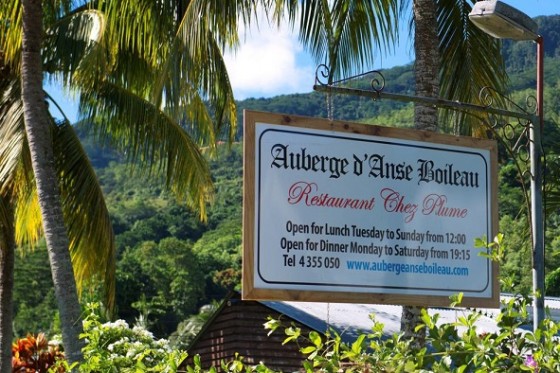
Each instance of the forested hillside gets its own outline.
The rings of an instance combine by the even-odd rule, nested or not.
[[[207,222],[200,222],[196,213],[179,204],[164,190],[160,181],[133,178],[120,156],[110,150],[97,148],[84,132],[83,139],[104,191],[118,245],[117,288],[117,317],[145,323],[157,336],[182,335],[183,342],[189,338],[190,328],[200,307],[220,299],[231,289],[239,287],[241,262],[242,144],[237,142],[231,149],[221,148],[217,159],[210,161],[216,192],[215,199],[209,206]],[[45,247],[40,247],[32,252],[17,258],[15,285],[15,332],[21,337],[28,332],[57,331],[56,310]],[[529,232],[516,169],[502,156],[500,174],[500,227],[511,249],[506,265],[501,270],[502,276],[517,284],[520,291],[527,291],[531,288]],[[548,189],[557,191],[559,182],[554,173],[560,147],[559,125],[560,119],[560,16],[537,18],[546,41],[545,128],[545,149],[551,170]],[[345,96],[334,98],[334,115],[335,119],[352,120],[390,126],[412,126],[412,105]],[[323,117],[327,116],[325,95],[320,93],[283,95],[268,99],[248,99],[238,103],[240,124],[243,109]],[[530,43],[503,43],[511,80],[511,96],[521,102],[535,86],[534,45]],[[560,285],[553,281],[559,277],[555,272],[560,263],[560,221],[558,211],[551,210],[546,218],[547,272],[550,284],[548,295],[560,295]],[[384,70],[387,92],[410,94],[414,93],[412,65]],[[85,301],[99,299],[94,283],[91,291],[82,295]],[[238,138],[242,141],[242,125]]]

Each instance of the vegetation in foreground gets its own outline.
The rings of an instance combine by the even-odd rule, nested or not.
[[[360,335],[354,342],[347,344],[333,331],[323,335],[313,331],[304,337],[297,327],[283,325],[277,320],[269,320],[264,326],[273,333],[283,329],[286,336],[284,343],[299,343],[301,353],[307,357],[302,363],[302,371],[309,372],[512,372],[556,372],[560,370],[560,348],[555,340],[560,324],[546,319],[536,333],[520,331],[521,327],[526,327],[531,323],[527,310],[531,300],[519,294],[511,300],[503,303],[501,312],[496,320],[499,330],[491,333],[476,329],[476,322],[482,315],[476,312],[467,312],[454,323],[444,324],[438,323],[438,315],[431,316],[424,312],[422,318],[428,330],[427,347],[415,349],[411,341],[403,338],[402,334],[396,334],[388,338],[383,334],[383,325],[375,321],[373,314],[371,333]],[[216,367],[204,370],[199,357],[194,357],[194,366],[182,365],[187,356],[187,351],[171,348],[167,340],[157,340],[145,328],[137,326],[131,327],[123,320],[102,323],[93,306],[84,322],[84,337],[87,343],[83,350],[85,361],[79,365],[70,368],[56,348],[42,349],[39,354],[28,354],[24,356],[16,347],[26,344],[20,340],[14,346],[14,353],[18,353],[13,368],[24,367],[24,372],[64,372],[72,368],[80,372],[216,372]],[[222,362],[222,370],[229,372],[274,372],[263,363],[255,366],[244,364],[243,357],[238,356],[235,360]],[[42,365],[35,364],[40,360]]]
[[[424,308],[421,319],[427,331],[426,345],[418,347],[417,341],[405,338],[401,332],[388,337],[384,333],[384,326],[371,315],[372,327],[370,333],[361,335],[351,343],[345,343],[335,331],[330,331],[323,335],[313,330],[305,337],[296,325],[284,325],[281,320],[271,318],[262,325],[272,333],[283,329],[286,337],[283,343],[298,343],[301,352],[306,358],[302,363],[302,370],[306,372],[389,372],[555,372],[560,371],[560,347],[557,342],[560,323],[546,318],[535,332],[525,330],[533,324],[528,311],[531,304],[530,297],[519,294],[508,300],[502,300],[501,311],[496,318],[497,331],[481,330],[477,329],[477,320],[483,316],[479,311],[457,309],[459,315],[453,323],[440,323],[438,313],[430,316]],[[62,372],[72,369],[82,372],[216,372],[216,367],[205,370],[199,357],[195,357],[193,366],[184,365],[188,351],[172,347],[168,340],[157,338],[143,326],[138,325],[131,327],[126,321],[102,322],[104,313],[99,303],[88,303],[82,338],[86,344],[83,350],[84,362],[79,365],[68,366],[57,347],[48,344],[44,335],[30,336],[13,344],[13,371],[38,372]],[[476,246],[487,250],[479,253],[501,263],[509,251],[502,234],[498,234],[490,245],[483,239],[476,240]],[[222,370],[229,372],[274,372],[263,363],[255,366],[245,365],[241,356],[236,356],[235,360],[222,363]],[[451,308],[461,304],[462,293],[451,298]]]
[[[111,217],[118,241],[118,291],[119,295],[118,316],[131,323],[141,318],[149,330],[158,336],[168,337],[179,330],[178,326],[193,316],[201,306],[221,297],[228,289],[237,285],[239,277],[239,264],[241,201],[241,148],[234,145],[234,151],[211,165],[218,191],[216,202],[209,213],[208,224],[200,224],[192,213],[178,204],[153,183],[132,179],[117,157],[109,158],[99,150],[94,154],[94,161],[107,162],[97,170],[110,206]],[[44,270],[46,261],[45,251],[40,249],[18,259],[16,289],[16,331],[21,338],[29,331],[55,333],[60,329],[49,275]],[[508,281],[523,290],[530,289],[530,248],[526,221],[521,204],[520,183],[512,166],[503,160],[499,178],[501,184],[500,191],[501,227],[518,249],[509,253],[501,272]],[[336,102],[336,118],[371,122],[376,124],[399,123],[398,116],[403,124],[411,123],[412,109],[404,106],[391,117],[383,103],[344,100]],[[547,216],[547,295],[560,295],[560,239],[560,222],[557,211],[551,209]],[[545,94],[547,129],[546,150],[551,153],[558,141],[557,91],[550,87],[558,87],[560,65],[553,64],[547,71],[547,87]],[[307,96],[283,96],[272,100],[248,100],[245,104],[253,109],[260,103],[262,110],[285,112],[314,107],[324,111],[324,97],[318,94]],[[524,99],[526,87],[532,87],[533,70],[524,65],[517,68],[524,74],[512,75],[514,94]],[[551,171],[549,181],[559,180],[553,172],[559,163],[557,155],[549,154],[548,159]],[[399,70],[403,84],[409,81],[410,68],[404,67]],[[83,300],[98,300],[94,291],[84,294]],[[185,253],[176,264],[175,250]],[[360,108],[377,109],[371,113],[361,114]],[[156,271],[159,265],[173,269],[167,272]],[[379,113],[387,113],[386,121]],[[308,111],[299,114],[316,115]],[[400,82],[391,78],[391,83]],[[547,62],[554,62],[547,56]],[[550,182],[552,188],[558,188]]]

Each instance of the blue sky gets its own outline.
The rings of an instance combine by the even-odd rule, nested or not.
[[[259,29],[241,30],[245,41],[235,53],[226,53],[225,58],[236,99],[243,99],[251,97],[270,97],[283,94],[311,92],[313,86],[316,64],[303,49],[297,40],[297,36],[286,27],[277,28],[269,28],[262,21]],[[412,43],[408,38],[408,32],[405,28],[401,33],[401,39],[395,49],[395,53],[387,56],[378,56],[372,69],[383,69],[410,63],[414,58],[412,51]],[[543,15],[555,15],[560,14],[560,0],[504,0],[504,2],[524,12],[532,17]],[[70,98],[66,97],[57,88],[47,88],[64,109],[72,122],[76,119],[76,103]]]

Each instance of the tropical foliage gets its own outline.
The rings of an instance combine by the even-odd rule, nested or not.
[[[284,324],[282,320],[270,319],[262,325],[272,333],[284,332],[286,337],[283,343],[297,343],[306,359],[302,363],[302,371],[309,372],[476,372],[480,373],[515,372],[554,372],[560,370],[560,352],[557,347],[556,336],[560,329],[560,324],[546,319],[535,332],[522,330],[532,324],[528,310],[530,299],[519,294],[502,302],[500,313],[496,317],[496,329],[492,331],[478,329],[477,322],[483,315],[475,310],[464,311],[458,310],[459,315],[454,323],[441,323],[437,312],[431,317],[425,310],[422,315],[422,322],[427,328],[427,347],[417,349],[411,340],[397,334],[387,337],[384,333],[384,326],[371,315],[372,327],[369,333],[360,335],[353,341],[344,343],[336,331],[330,330],[323,334],[313,331],[306,335],[295,325]],[[108,372],[113,371],[148,372],[216,372],[216,368],[202,369],[204,362],[194,355],[192,367],[184,364],[188,353],[184,350],[170,347],[169,341],[162,339],[156,340],[153,335],[142,326],[131,326],[123,320],[104,323],[96,304],[90,304],[84,323],[84,333],[82,337],[88,341],[84,350],[84,361],[74,369],[81,372]],[[69,368],[56,348],[49,348],[44,336],[40,335],[36,338],[30,335],[14,344],[14,369],[23,369],[27,372],[46,372],[48,367],[55,367],[59,373]],[[256,365],[247,365],[239,354],[233,361],[222,361],[222,371],[273,373],[263,362]],[[458,295],[453,301],[461,301]]]
[[[197,312],[200,307],[224,296],[228,289],[238,287],[240,274],[242,159],[241,145],[234,145],[229,152],[226,147],[219,148],[219,157],[209,164],[215,186],[214,203],[208,208],[207,223],[201,223],[193,212],[179,203],[163,189],[157,178],[148,179],[133,177],[118,153],[94,145],[90,138],[78,131],[95,168],[104,192],[116,237],[117,253],[117,315],[132,324],[142,314],[149,328],[159,336],[168,336],[175,331],[179,323]],[[517,170],[501,151],[499,203],[501,220],[500,227],[516,250],[510,251],[501,269],[501,275],[517,286],[516,291],[528,293],[531,288],[530,239]],[[58,324],[48,274],[41,270],[47,263],[44,248],[16,258],[15,326],[17,335],[24,336],[30,331],[57,331]],[[393,121],[399,114],[412,119],[412,107],[403,107],[388,101],[376,102],[340,95],[335,102],[335,117],[342,114],[346,120],[367,121],[374,124],[412,125],[411,120]],[[319,116],[325,108],[324,95],[317,93],[281,96],[268,99],[249,99],[238,103],[240,108]],[[173,288],[173,276],[179,276],[185,281],[192,281],[188,269],[174,265],[168,266],[169,271],[161,276],[149,269],[151,259],[160,263],[173,263],[172,254],[180,246],[188,255],[178,257],[178,264],[189,260],[198,266],[203,280],[196,284],[184,283],[185,288],[198,289],[178,304],[165,297]],[[552,154],[559,139],[558,123],[559,111],[554,89],[546,89],[545,94],[545,114],[547,133],[545,144],[550,173],[547,190],[552,191],[558,190],[553,181],[557,179],[552,172],[556,157]],[[560,265],[560,239],[560,221],[556,209],[550,209],[546,223],[547,251],[546,272],[552,274]],[[411,92],[411,65],[385,70],[389,91],[397,81],[398,92]],[[547,56],[547,87],[558,86],[560,79],[560,64]],[[533,82],[525,81],[520,91],[514,91],[512,96],[523,100]],[[102,300],[93,288],[82,295],[88,300]],[[547,295],[560,295],[560,289],[550,286]],[[544,19],[555,24],[560,22],[560,17],[551,17]],[[560,49],[549,44],[550,52],[557,53]],[[511,80],[518,80],[518,73],[512,73]],[[152,252],[157,258],[144,255]]]
[[[225,46],[235,46],[237,41],[237,25],[252,18],[252,2],[173,2],[132,1],[99,3],[99,9],[87,11],[89,26],[104,12],[113,16],[108,18],[94,44],[63,56],[56,55],[66,44],[59,38],[75,26],[69,4],[48,14],[45,23],[51,27],[48,34],[54,48],[46,48],[44,67],[67,85],[74,85],[82,90],[81,103],[84,116],[89,118],[82,126],[101,140],[123,152],[141,175],[153,178],[204,213],[210,184],[205,163],[198,146],[205,145],[212,151],[218,138],[233,139],[235,118],[234,105],[220,51]],[[169,333],[176,324],[207,302],[238,283],[239,227],[236,223],[239,211],[227,204],[240,201],[238,178],[232,183],[216,178],[226,194],[214,212],[210,211],[207,226],[197,222],[192,215],[154,183],[116,196],[111,218],[117,231],[117,258],[120,262],[121,286],[140,296],[118,308],[128,319],[143,316],[159,334]],[[301,16],[302,40],[318,59],[328,59],[335,76],[352,71],[370,62],[373,47],[382,48],[391,41],[400,9],[395,1],[368,2],[366,6],[347,6],[345,1],[276,2],[274,17],[286,11],[292,21]],[[76,162],[83,153],[79,147],[72,126],[52,122],[42,127],[52,127],[56,140],[74,145],[78,152],[66,157],[65,147],[54,148],[60,158],[57,173],[72,176],[71,170],[81,171]],[[21,116],[11,115],[8,129],[20,129],[18,146],[19,154],[6,147],[2,149],[10,161],[3,162],[2,182],[24,176],[27,185],[33,185],[29,172],[15,167],[15,160],[29,160],[22,135]],[[61,183],[66,211],[86,211],[87,207],[79,204],[92,195],[71,177],[67,184]],[[20,58],[18,27],[11,26],[1,37],[10,68],[17,77]],[[85,213],[69,220],[70,245],[80,242],[96,245],[92,231],[80,231],[91,216]],[[34,195],[33,187],[19,192],[17,208],[29,207],[16,213],[17,217],[33,217],[27,235],[37,240],[38,213],[23,202]],[[96,254],[70,247],[79,279],[92,277],[87,265]],[[440,30],[448,30],[445,21],[460,24],[464,13],[456,14],[442,7]],[[113,262],[111,241],[104,263],[109,282]],[[472,64],[455,64],[442,76],[453,77],[458,74],[453,68],[472,68]],[[440,43],[441,50],[452,50],[453,34]],[[176,266],[174,273],[161,273],[157,266]],[[130,179],[130,175],[119,170],[114,174],[122,180]],[[167,208],[184,216],[165,218]],[[15,2],[16,25],[20,20],[19,3]],[[444,92],[467,91],[443,85]],[[178,281],[189,283],[190,287],[181,290]],[[131,210],[132,214],[115,212],[119,208]],[[192,278],[204,278],[204,283],[194,284]],[[310,109],[321,110],[322,105],[310,105]],[[467,50],[476,51],[480,47],[471,45]],[[556,225],[552,225],[549,236],[553,236]],[[132,28],[129,21],[139,16]],[[448,60],[464,61],[451,55]],[[129,277],[134,272],[139,274],[138,279]],[[372,122],[372,113],[363,116]],[[181,302],[173,302],[181,295]],[[86,175],[92,181],[91,172]]]
[[[313,331],[301,341],[301,330],[290,326],[280,327],[278,320],[270,320],[266,326],[272,330],[284,329],[287,336],[285,342],[299,341],[303,353],[307,355],[307,360],[303,364],[304,372],[324,371],[329,372],[343,371],[348,372],[473,372],[555,372],[560,368],[560,357],[555,341],[560,325],[547,319],[535,333],[520,330],[531,323],[527,310],[530,305],[530,300],[521,296],[502,303],[502,311],[496,319],[498,330],[490,332],[479,330],[475,324],[482,314],[475,312],[469,312],[459,316],[456,322],[448,323],[438,322],[438,313],[430,317],[425,310],[422,315],[422,322],[427,328],[426,348],[416,349],[410,339],[403,338],[400,334],[386,338],[383,333],[383,325],[376,321],[372,314],[373,325],[371,333],[359,336],[353,343],[347,344],[342,342],[340,336],[332,332],[325,337]]]
[[[69,123],[55,123],[48,113],[42,86],[43,74],[80,94],[82,115],[95,127],[94,134],[128,154],[130,160],[142,160],[137,169],[151,175],[165,175],[165,184],[177,197],[199,209],[202,217],[211,188],[209,174],[199,146],[204,145],[212,151],[219,136],[230,140],[235,127],[233,98],[220,52],[225,45],[233,46],[236,42],[238,9],[219,5],[209,9],[199,2],[185,4],[172,2],[161,8],[152,2],[102,2],[88,3],[68,1],[54,2],[25,1],[3,2],[0,8],[0,38],[2,85],[8,84],[9,91],[3,89],[1,110],[3,134],[0,177],[3,197],[13,198],[15,206],[9,206],[14,213],[21,240],[26,243],[39,237],[41,222],[49,254],[57,299],[63,322],[62,334],[69,354],[79,360],[79,349],[75,346],[81,323],[74,273],[79,287],[98,274],[106,288],[106,303],[110,308],[114,302],[114,243],[103,200],[97,192],[97,181],[91,174],[89,165]],[[10,294],[2,292],[3,308],[11,309]],[[2,312],[2,327],[11,325],[8,312]],[[11,268],[2,266],[3,280],[11,278]],[[130,21],[140,14],[146,17],[133,28]],[[7,345],[0,339],[4,370]],[[10,281],[2,281],[3,290],[11,291]],[[3,219],[2,227],[12,226],[11,222]],[[56,140],[64,141],[64,146],[57,147]],[[210,13],[200,20],[201,11]],[[12,335],[6,328],[1,335]],[[223,11],[223,17],[211,17]]]
[[[44,332],[37,335],[28,335],[27,337],[19,339],[13,344],[12,351],[12,372],[30,372],[45,373],[50,372],[52,373],[65,371],[64,366],[58,363],[64,360],[64,355],[56,341],[49,341]]]
[[[186,357],[186,352],[170,348],[168,340],[162,339],[155,339],[152,333],[140,326],[131,327],[123,320],[103,323],[97,312],[98,305],[90,304],[88,316],[84,319],[84,334],[82,335],[88,342],[83,350],[84,356],[84,361],[79,367],[79,372],[177,372],[180,365]]]

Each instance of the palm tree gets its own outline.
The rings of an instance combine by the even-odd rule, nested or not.
[[[41,213],[44,234],[47,246],[60,317],[63,322],[62,335],[66,357],[71,364],[82,359],[81,346],[79,336],[83,331],[81,320],[81,312],[70,253],[70,245],[64,220],[58,176],[56,171],[52,135],[49,123],[49,115],[43,91],[43,64],[41,52],[43,36],[43,15],[42,2],[38,0],[22,0],[22,53],[21,64],[22,98],[25,129]]]
[[[503,92],[507,81],[498,43],[482,33],[467,20],[471,7],[464,1],[450,0],[435,2],[431,0],[413,0],[413,16],[415,28],[414,48],[416,57],[415,64],[415,74],[416,92],[418,96],[438,98],[439,97],[462,102],[479,103],[479,90],[485,86],[491,86]],[[418,326],[422,324],[421,317],[422,307],[412,306],[403,306],[401,321],[401,330],[406,337],[413,338],[417,346],[423,346],[425,342],[425,329]],[[445,128],[459,134],[478,134],[480,129],[480,118],[466,115],[468,113],[445,112],[441,120],[450,121],[456,118],[456,123]],[[438,111],[436,107],[416,104],[415,109],[414,124],[416,129],[432,131],[440,130],[438,123]],[[469,77],[472,79],[457,79],[457,77]],[[440,93],[440,81],[443,89]],[[490,55],[496,58],[486,58]]]
[[[412,0],[416,60],[415,69],[416,95],[427,97],[440,97],[451,100],[474,103],[479,103],[478,93],[483,86],[491,86],[503,92],[507,81],[498,43],[474,27],[467,19],[473,1],[455,0]],[[370,1],[366,2],[347,0],[294,2],[282,0],[276,0],[276,11],[278,20],[285,6],[293,24],[299,14],[300,39],[315,57],[318,62],[327,60],[334,75],[352,75],[356,68],[362,68],[371,63],[375,46],[379,48],[394,40],[397,32],[396,21],[403,17],[408,1]],[[440,116],[444,122],[450,122],[444,128],[458,134],[478,134],[480,127],[480,118],[470,117],[465,113],[445,112]],[[421,329],[416,333],[416,326],[420,324],[421,307],[404,306],[400,329],[408,336],[415,338],[419,344],[423,344],[424,334]],[[432,106],[415,105],[415,128],[423,130],[436,131],[442,129],[438,124],[438,109]]]
[[[439,49],[439,36],[437,30],[436,3],[432,0],[413,0],[413,16],[415,28],[414,48],[415,52],[415,78],[416,96],[439,98],[439,71],[441,63]],[[404,305],[402,309],[401,322],[401,331],[406,338],[412,338],[416,346],[425,346],[426,327],[419,327],[421,323],[422,307]],[[436,107],[427,105],[415,104],[414,127],[420,130],[438,131],[438,112]]]
[[[471,103],[479,103],[479,90],[487,85],[504,92],[507,80],[498,42],[482,32],[469,22],[468,14],[475,0],[412,0],[413,14],[410,24],[414,29],[415,46],[417,58],[415,65],[417,94],[428,97],[437,97]],[[376,54],[389,52],[397,39],[398,23],[409,17],[406,12],[411,0],[377,0],[373,1],[339,0],[332,1],[314,0],[301,2],[282,0],[274,0],[275,20],[280,21],[285,14],[293,25],[298,25],[301,41],[319,63],[328,63],[333,80],[372,67]],[[432,119],[434,109],[419,106],[414,110],[420,118],[425,110],[430,114],[417,125],[422,129],[439,130],[461,134],[477,134],[481,120],[462,112],[443,112],[440,129],[436,126],[438,121]],[[424,71],[428,63],[433,72]],[[390,89],[389,81],[386,89]]]
[[[69,125],[57,126],[51,121],[45,106],[42,84],[41,63],[45,64],[47,71],[57,71],[64,84],[78,86],[82,93],[81,108],[101,139],[111,139],[113,145],[126,150],[131,160],[141,160],[138,169],[147,173],[165,174],[168,186],[182,199],[198,207],[203,215],[211,184],[208,169],[197,145],[206,144],[212,148],[228,121],[232,124],[227,139],[234,138],[235,108],[225,69],[220,53],[220,45],[235,44],[237,27],[220,29],[222,23],[237,21],[237,6],[229,7],[217,2],[209,13],[206,2],[156,4],[152,0],[130,4],[129,19],[137,19],[138,14],[145,15],[147,22],[131,23],[141,26],[135,29],[125,20],[117,1],[102,9],[113,16],[107,18],[91,17],[98,20],[96,25],[101,41],[87,46],[87,53],[80,53],[80,59],[75,58],[76,53],[63,53],[65,45],[57,36],[65,33],[55,32],[48,34],[55,45],[40,55],[42,9],[39,1],[27,1],[20,4],[16,2],[0,6],[0,19],[7,19],[7,15],[17,15],[0,37],[1,43],[12,66],[18,67],[21,54],[22,93],[28,148],[35,177],[49,254],[63,326],[63,340],[69,361],[77,361],[80,357],[79,332],[81,328],[79,306],[70,259],[74,264],[76,278],[82,279],[91,274],[92,250],[85,254],[78,243],[88,240],[92,230],[84,232],[82,223],[94,220],[86,213],[93,211],[79,205],[84,197],[92,197],[82,184],[71,177],[84,174],[83,167],[76,167],[76,160],[83,160],[75,135]],[[2,184],[10,172],[13,158],[1,158]],[[69,241],[65,231],[63,211],[66,207],[80,216],[67,215]],[[57,26],[67,32],[73,27],[71,22]],[[85,183],[96,179],[86,172]],[[23,33],[23,55],[18,44]],[[4,149],[4,156],[13,155],[10,149]],[[19,26],[22,18],[24,29],[22,34]],[[181,16],[173,23],[175,12]],[[114,265],[110,255],[106,262]],[[223,35],[221,39],[214,38],[214,34]],[[65,274],[58,280],[61,268]],[[154,39],[146,40],[146,35],[152,35]],[[24,208],[15,214],[28,212]],[[50,16],[49,22],[59,18]],[[32,196],[28,192],[19,196]],[[18,122],[12,117],[11,124]],[[211,115],[207,103],[213,110]]]
[[[55,167],[60,180],[63,210],[71,241],[70,250],[73,262],[79,270],[76,274],[77,284],[82,287],[83,283],[94,276],[105,281],[106,302],[110,307],[114,297],[114,244],[108,213],[95,175],[72,127],[68,124],[57,124],[49,117],[49,129],[53,134],[53,146],[56,162]],[[0,243],[12,249],[12,256],[15,247],[25,245],[34,246],[39,238],[41,219],[25,133],[19,79],[10,79],[4,85],[5,89],[0,104],[0,135],[3,140],[0,145],[0,191],[3,198],[6,214],[0,214],[2,225],[12,230],[4,229]],[[11,310],[11,279],[13,267],[5,266],[0,278],[0,291],[3,295],[0,299],[1,308]],[[11,367],[11,314],[7,313],[0,316],[7,324],[2,324],[1,335],[7,338],[4,360],[0,361],[0,367]]]

